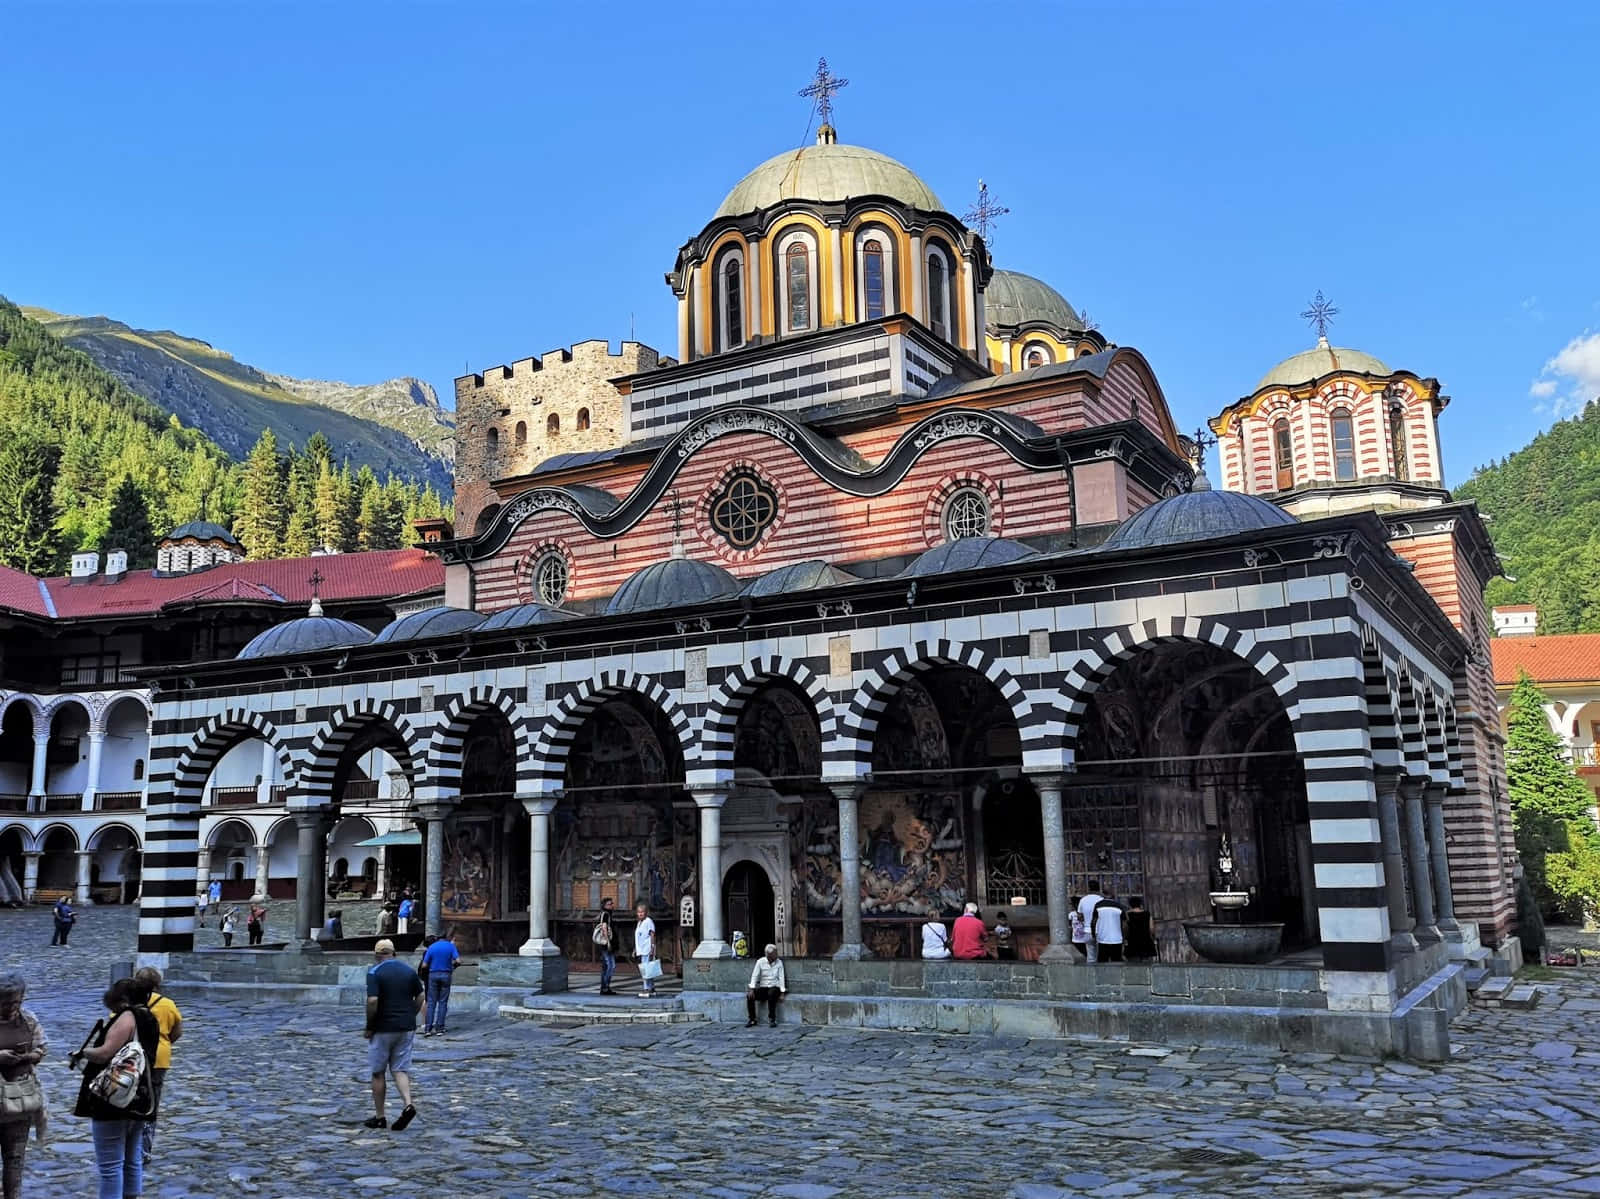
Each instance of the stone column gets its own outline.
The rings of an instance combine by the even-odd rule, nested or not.
[[[35,731],[30,788],[30,795],[42,798],[46,794],[47,778],[47,752],[49,741],[48,725],[43,732]],[[44,809],[41,802],[39,810]]]
[[[923,242],[920,234],[913,234],[910,240],[910,294],[906,303],[901,307],[924,325],[929,325],[928,313],[923,294],[925,273],[925,265],[923,261]]]
[[[1447,839],[1443,807],[1443,801],[1448,789],[1444,784],[1430,784],[1424,793],[1433,872],[1433,885],[1438,929],[1448,939],[1459,939],[1462,929],[1455,916],[1453,904],[1453,894],[1447,850]]]
[[[298,851],[296,934],[304,947],[312,947],[311,933],[321,929],[324,919],[326,888],[326,814],[324,809],[295,812]]]
[[[522,802],[530,821],[529,939],[518,949],[521,956],[553,957],[560,955],[560,949],[550,936],[550,871],[549,852],[551,817],[557,801],[552,798],[524,798]]]
[[[90,850],[78,850],[77,855],[77,874],[74,901],[82,906],[91,903],[92,864],[94,853]]]
[[[257,803],[267,803],[271,801],[276,757],[273,745],[267,741],[263,741],[258,771],[260,779],[257,785]]]
[[[87,782],[82,798],[82,808],[86,811],[93,811],[96,805],[96,795],[100,789],[103,749],[106,736],[104,729],[91,728],[89,732],[89,749]]]
[[[839,835],[842,943],[834,955],[835,960],[865,960],[873,956],[864,944],[862,928],[859,817],[859,802],[864,782],[830,783],[830,787],[837,799],[839,811]]]
[[[452,804],[426,804],[418,806],[418,812],[425,823],[424,933],[443,935],[442,894],[444,863],[444,832],[446,820],[453,810]]]
[[[259,844],[255,846],[256,858],[255,890],[251,898],[255,902],[265,901],[268,897],[270,873],[270,846],[266,844]]]
[[[1040,953],[1040,962],[1070,962],[1078,960],[1071,943],[1070,909],[1066,857],[1066,845],[1062,804],[1064,777],[1060,775],[1042,775],[1031,777],[1040,797],[1043,847],[1045,863],[1049,945]]]
[[[375,881],[376,896],[381,899],[388,894],[388,846],[383,846],[377,847]]]
[[[695,958],[724,958],[732,956],[732,950],[725,940],[724,915],[721,905],[721,811],[727,799],[727,791],[722,789],[694,789],[693,794],[699,813],[700,851],[700,939],[693,954]],[[859,914],[857,921],[859,941]]]
[[[1407,906],[1404,852],[1397,794],[1401,777],[1396,771],[1380,771],[1374,776],[1381,837],[1383,844],[1383,862],[1391,932],[1390,945],[1396,952],[1412,952],[1418,947],[1412,931],[1413,921]]]
[[[852,317],[844,312],[844,279],[847,272],[853,272],[854,262],[846,262],[844,256],[842,230],[837,224],[830,227],[831,258],[833,271],[832,288],[833,326],[842,325],[851,321]],[[823,281],[819,265],[818,288],[819,293]],[[819,311],[816,328],[823,328]],[[819,294],[818,299],[819,310],[821,298]]]
[[[202,846],[196,851],[196,891],[203,890],[209,885],[210,877],[210,848]]]
[[[39,870],[42,854],[37,852],[24,852],[24,876],[22,882],[24,897],[26,901],[31,903],[34,899],[37,889]]]
[[[1400,792],[1404,805],[1404,815],[1416,916],[1415,934],[1419,942],[1432,943],[1441,940],[1435,921],[1430,853],[1427,839],[1421,781],[1408,778],[1401,783]]]

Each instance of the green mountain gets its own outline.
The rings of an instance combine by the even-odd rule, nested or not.
[[[281,445],[303,447],[314,433],[323,432],[339,457],[372,469],[380,478],[389,475],[428,485],[447,494],[451,487],[454,415],[442,408],[431,385],[409,376],[369,385],[296,379],[250,366],[202,341],[170,331],[141,330],[105,317],[64,316],[35,307],[22,311],[72,347],[80,349],[135,392],[177,416],[184,424],[201,430],[237,460],[247,455],[262,430],[270,428]]]
[[[1492,581],[1486,594],[1490,604],[1527,603],[1538,605],[1541,633],[1600,632],[1600,400],[1594,400],[1577,417],[1558,422],[1524,448],[1475,472],[1455,493],[1457,498],[1475,500],[1490,519],[1489,529],[1509,577]]]

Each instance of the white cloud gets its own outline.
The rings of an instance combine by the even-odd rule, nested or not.
[[[1530,385],[1530,396],[1536,400],[1535,411],[1548,414],[1558,419],[1577,414],[1590,401],[1600,397],[1600,332],[1584,331],[1545,363],[1538,378]]]

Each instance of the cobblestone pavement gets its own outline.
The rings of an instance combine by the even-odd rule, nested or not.
[[[1227,1050],[704,1024],[548,1030],[486,1016],[452,1016],[449,1038],[417,1042],[418,1121],[403,1133],[370,1133],[358,1009],[177,999],[186,1015],[145,1195],[153,1197],[515,1196],[952,1197],[1355,1195],[1600,1194],[1600,1132],[1593,1087],[1600,1058],[1587,1033],[1600,1011],[1600,971],[1582,970],[1549,985],[1535,1013],[1474,1009],[1455,1023],[1456,1059],[1438,1066]],[[67,949],[50,949],[47,911],[0,912],[0,958],[30,977],[30,1003],[54,1042],[43,1072],[54,1110],[49,1148],[29,1147],[28,1199],[93,1193],[88,1127],[68,1114],[77,1079],[62,1064],[94,1018],[111,961],[130,958],[134,915],[128,910],[88,909]]]

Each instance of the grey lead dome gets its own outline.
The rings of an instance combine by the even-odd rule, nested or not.
[[[984,293],[984,317],[987,325],[999,327],[1018,327],[1032,323],[1042,323],[1065,330],[1078,331],[1084,328],[1083,318],[1062,295],[1043,281],[1024,273],[996,269]]]
[[[363,645],[374,640],[374,634],[362,626],[337,618],[325,616],[309,616],[288,621],[263,631],[238,652],[235,659],[242,660],[291,655],[335,648]]]
[[[703,603],[736,593],[740,588],[738,580],[727,571],[714,564],[681,557],[672,557],[643,568],[628,578],[611,598],[606,608],[607,616]]]
[[[836,202],[859,196],[882,195],[919,210],[941,212],[945,210],[933,190],[905,165],[885,155],[863,147],[834,143],[822,143],[786,151],[767,160],[744,177],[727,195],[712,219],[747,214],[790,200]]]
[[[1120,524],[1102,545],[1105,550],[1131,549],[1179,544],[1296,524],[1295,518],[1278,506],[1260,498],[1233,492],[1214,490],[1198,490],[1162,500],[1138,512]]]

